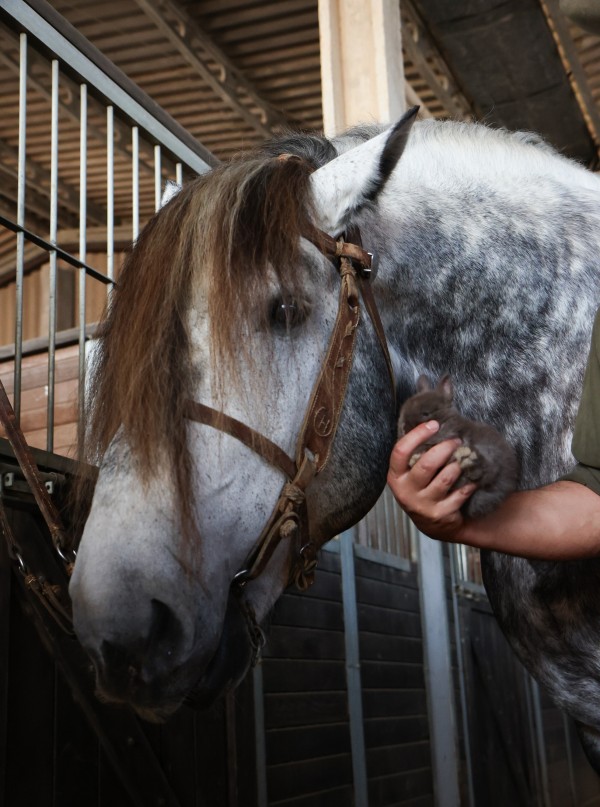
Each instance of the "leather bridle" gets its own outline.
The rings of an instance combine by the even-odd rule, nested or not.
[[[185,414],[190,420],[213,427],[237,439],[283,473],[287,480],[271,515],[244,564],[234,577],[233,586],[240,588],[261,574],[279,544],[284,540],[294,548],[289,581],[303,591],[313,583],[318,547],[310,537],[305,490],[310,482],[322,472],[328,462],[339,422],[353,359],[357,329],[360,317],[360,296],[370,317],[386,361],[395,405],[395,379],[385,335],[370,284],[375,271],[373,254],[362,249],[359,231],[354,227],[347,235],[353,241],[347,241],[342,237],[337,240],[321,231],[316,231],[315,237],[310,239],[324,254],[335,262],[340,275],[340,289],[337,315],[326,354],[316,381],[296,444],[295,458],[291,457],[271,440],[240,421],[206,405],[190,400],[186,401]]]

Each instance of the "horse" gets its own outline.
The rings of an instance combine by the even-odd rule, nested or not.
[[[365,246],[352,253],[378,260],[345,258],[343,277],[372,290],[381,323],[363,307],[353,327],[353,354],[344,359],[347,376],[325,462],[296,492],[307,512],[293,524],[290,535],[308,524],[313,549],[358,521],[371,508],[384,487],[399,405],[413,392],[417,376],[452,374],[457,404],[467,417],[492,423],[517,450],[521,488],[551,483],[573,465],[570,442],[600,289],[600,179],[530,133],[496,130],[480,124],[416,119],[413,108],[393,126],[361,126],[337,137],[288,133],[187,183],[149,222],[126,257],[104,324],[89,384],[89,410],[84,428],[87,456],[100,467],[70,586],[77,636],[94,661],[99,695],[108,700],[129,703],[146,720],[165,720],[189,695],[206,704],[241,681],[255,657],[262,623],[298,565],[297,539],[277,535],[255,574],[249,574],[247,557],[263,553],[255,545],[281,499],[286,470],[255,449],[259,442],[293,455],[340,312],[360,307],[356,290],[338,303],[340,276],[327,244],[342,254],[357,231]],[[592,763],[600,770],[599,561],[552,563],[483,552],[484,581],[497,620],[526,668],[579,724]],[[189,415],[195,402],[213,414],[203,419]],[[300,459],[313,464],[315,452],[303,446]],[[244,424],[245,440],[225,423]]]

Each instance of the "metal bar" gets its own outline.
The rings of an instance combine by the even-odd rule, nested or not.
[[[79,74],[80,79],[105,97],[108,103],[120,109],[127,109],[129,119],[148,133],[153,141],[162,143],[165,149],[197,173],[205,173],[217,160],[199,144],[195,144],[195,151],[191,145],[192,137],[165,113],[161,111],[162,120],[143,105],[142,100],[150,105],[150,100],[129,82],[125,76],[112,65],[103,69],[98,65],[107,61],[94,47],[86,43],[87,50],[96,57],[94,61],[67,38],[63,30],[71,33],[70,26],[62,21],[61,28],[51,24],[29,4],[19,0],[2,0],[1,10],[51,50],[72,70]],[[37,7],[44,5],[46,17],[53,17],[53,9],[48,4],[36,2]],[[76,38],[77,31],[73,31],[72,38]],[[131,92],[126,89],[131,84]],[[132,94],[135,89],[137,98]]]
[[[537,683],[534,679],[530,678],[536,742],[540,769],[543,803],[544,807],[551,807],[552,804],[550,796],[548,773],[548,765],[547,760],[541,703],[540,691]]]
[[[18,147],[18,182],[17,225],[22,228],[25,222],[26,159],[27,79],[27,34],[20,34],[19,126]],[[15,354],[14,377],[14,407],[17,424],[20,420],[22,359],[23,325],[24,248],[24,235],[23,231],[17,231],[16,277],[15,282]]]
[[[112,106],[108,106],[106,111],[107,129],[107,242],[106,247],[107,275],[112,281],[114,278],[114,110]]]
[[[57,273],[57,259],[56,250],[51,250],[49,254],[49,286],[48,309],[48,326],[49,330],[48,347],[47,433],[46,447],[49,452],[53,452],[54,440],[54,411],[55,389],[55,356]],[[59,82],[59,64],[57,60],[53,60],[51,64],[52,88],[51,119],[51,146],[50,150],[51,170],[50,218],[50,241],[56,244],[58,228],[58,108]]]
[[[445,584],[442,544],[415,530],[418,549],[419,590],[424,654],[425,673],[430,730],[434,789],[437,807],[460,807],[460,796],[458,778],[458,759],[456,733],[456,721],[450,647],[450,635]]]
[[[362,691],[358,634],[358,616],[355,577],[354,550],[355,528],[343,532],[340,536],[340,556],[343,604],[346,665],[346,674],[354,788],[354,807],[368,807],[368,799],[366,758],[362,704]]]
[[[161,186],[162,182],[161,171],[161,149],[160,145],[155,145],[154,150],[154,164],[155,168],[154,177],[155,207],[155,211],[159,210],[161,203]]]
[[[227,807],[239,807],[238,794],[238,777],[237,744],[236,709],[235,710],[236,700],[234,691],[229,691],[225,696],[226,739],[227,747]]]
[[[56,251],[58,258],[75,268],[83,268],[88,275],[103,283],[117,285],[115,282],[103,274],[56,245],[36,235],[24,227],[1,215],[0,216],[0,225],[4,226],[17,234],[22,234],[25,239],[34,244],[49,252],[53,250]]]
[[[535,791],[535,807],[543,807],[543,788],[541,782],[541,775],[539,765],[539,757],[537,745],[537,739],[532,699],[532,692],[530,676],[524,668],[522,668],[523,683],[526,703],[526,709],[529,739],[531,746],[531,757],[533,764],[533,771]]]
[[[181,162],[177,162],[176,165],[176,182],[178,186],[182,187],[183,185],[183,167]]]
[[[468,700],[467,696],[462,629],[457,590],[457,578],[458,546],[449,546],[450,566],[454,628],[459,684],[459,690],[465,752],[468,796],[469,807],[477,807],[475,799],[472,758],[470,730],[468,715]]]
[[[566,748],[569,777],[569,782],[572,805],[574,807],[578,804],[577,797],[577,793],[576,780],[574,772],[571,737],[570,728],[568,715],[564,712],[562,714]]]
[[[85,262],[87,249],[87,127],[88,123],[87,114],[87,85],[83,84],[80,87],[80,168],[79,255],[80,260]],[[78,400],[79,424],[83,423],[85,407],[85,380],[86,370],[85,353],[86,331],[86,273],[84,267],[79,268],[79,303],[78,307],[79,323],[79,335],[78,339],[79,349],[79,369]]]
[[[257,792],[257,807],[268,807],[267,775],[266,768],[266,740],[264,706],[264,692],[262,662],[260,659],[252,671],[253,682],[254,723],[255,735],[255,749]]]
[[[139,235],[139,220],[140,216],[139,211],[139,130],[137,126],[133,126],[131,135],[132,137],[132,235],[133,241],[136,241]]]

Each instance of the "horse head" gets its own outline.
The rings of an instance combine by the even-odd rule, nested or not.
[[[338,311],[340,274],[319,247],[321,231],[338,238],[367,209],[373,209],[403,151],[416,110],[412,110],[395,127],[319,166],[292,140],[219,168],[184,187],[150,222],[127,257],[105,321],[89,385],[89,414],[85,437],[88,455],[99,463],[99,473],[70,588],[77,634],[95,662],[99,695],[109,700],[129,703],[147,719],[164,719],[193,689],[196,700],[208,703],[243,677],[255,653],[260,624],[287,584],[295,553],[290,541],[279,540],[261,574],[241,587],[232,585],[279,500],[285,480],[280,469],[227,431],[188,417],[190,400],[235,419],[268,439],[293,458]],[[337,429],[325,463],[304,488],[311,540],[317,547],[359,519],[371,507],[384,486],[388,457],[396,430],[396,411],[385,358],[372,322],[362,310]]]

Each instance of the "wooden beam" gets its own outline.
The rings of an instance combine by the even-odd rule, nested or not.
[[[426,27],[420,18],[411,0],[403,0],[401,7],[402,26],[403,30],[402,45],[407,56],[449,115],[457,119],[471,118],[472,113],[470,105],[459,88],[450,69],[429,36]]]
[[[26,165],[26,184],[39,194],[49,198],[51,193],[51,172],[27,156]],[[18,149],[0,139],[0,169],[5,173],[17,179]],[[79,215],[79,191],[66,182],[59,180],[58,185],[58,203],[72,213]],[[100,224],[106,221],[106,209],[92,200],[88,198],[87,205],[87,215],[93,221]]]
[[[591,88],[589,81],[570,32],[568,23],[559,6],[558,0],[541,0],[541,5],[545,13],[576,98],[580,107],[597,152],[597,160],[600,147],[600,115]]]
[[[369,122],[390,122],[396,120],[405,109],[404,77],[401,39],[399,2],[392,0],[319,0],[319,12],[324,130],[327,135],[334,135],[355,124]]]
[[[137,4],[178,51],[188,64],[192,66],[202,78],[226,104],[232,108],[256,131],[266,137],[289,125],[291,121],[262,97],[245,75],[239,70],[214,41],[188,13],[185,9],[172,0],[134,0]]]
[[[43,97],[51,102],[50,71],[48,61],[30,49],[28,55],[29,66],[28,83]],[[61,85],[69,91],[59,94],[59,107],[79,128],[81,120],[81,113],[79,99],[79,86],[62,72]],[[132,158],[131,149],[131,129],[116,117],[114,121],[115,133],[114,152],[122,154],[129,162]],[[9,54],[11,46],[14,47],[14,40],[5,36],[0,27],[0,62],[4,63],[14,74],[19,75],[20,68],[18,60]],[[147,151],[145,157],[140,154],[139,167],[153,177],[154,169],[152,147],[142,139],[139,145]],[[106,142],[106,129],[102,129],[90,123],[88,114],[87,133],[104,146]],[[99,119],[105,118],[105,107],[98,103]],[[98,102],[88,93],[88,101],[92,103]]]

